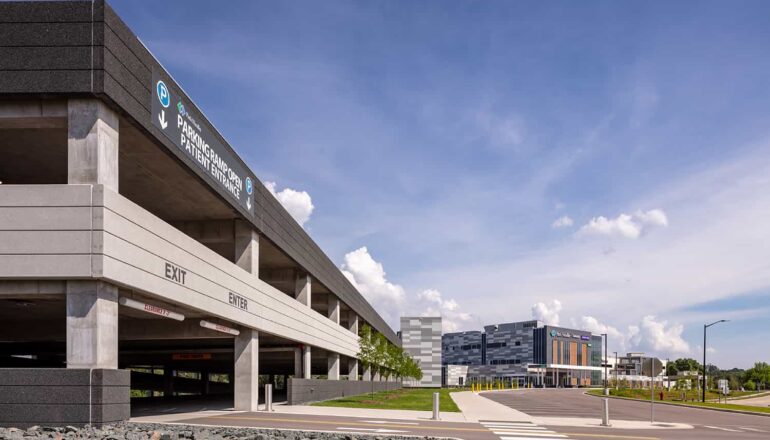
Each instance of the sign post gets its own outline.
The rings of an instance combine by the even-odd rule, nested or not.
[[[654,424],[654,389],[655,391],[654,382],[655,378],[661,373],[663,369],[663,365],[661,361],[657,358],[647,358],[643,360],[642,369],[642,375],[649,376],[651,380],[650,384],[651,392],[651,424]]]

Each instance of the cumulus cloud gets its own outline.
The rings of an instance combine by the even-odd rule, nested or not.
[[[399,285],[388,281],[382,264],[374,260],[366,247],[362,247],[346,254],[342,266],[342,272],[379,313],[383,314],[390,323],[395,322],[398,318],[406,303],[406,297],[405,290]]]
[[[285,188],[280,191],[276,191],[276,182],[265,182],[265,186],[270,192],[299,224],[304,227],[304,224],[309,220],[314,209],[311,197],[306,191],[299,191],[289,188]]]
[[[589,222],[580,228],[577,235],[595,235],[618,236],[631,239],[638,239],[642,234],[655,227],[663,227],[668,226],[668,220],[666,215],[661,209],[653,209],[646,211],[637,211],[633,214],[620,213],[616,218],[609,218],[602,216],[592,218]]]
[[[439,291],[434,289],[429,289],[422,292],[418,295],[418,301],[423,309],[422,316],[442,316],[442,327],[444,332],[455,332],[459,330],[466,324],[470,323],[473,320],[471,314],[461,311],[458,303],[453,299],[444,299]]]
[[[573,219],[568,216],[564,216],[560,217],[553,222],[551,226],[555,229],[564,228],[572,226],[574,222]]]
[[[432,289],[425,290],[410,299],[402,285],[390,282],[382,264],[373,258],[366,247],[362,247],[345,255],[341,270],[346,277],[385,319],[394,328],[398,327],[400,317],[405,315],[442,316],[443,331],[447,332],[457,331],[472,320],[472,315],[461,310],[459,304],[453,299],[445,299],[438,290]]]
[[[691,352],[691,346],[682,338],[683,328],[682,324],[675,324],[669,325],[667,321],[663,320],[658,321],[654,315],[648,315],[643,317],[639,325],[633,325],[629,326],[629,341],[635,348],[654,353],[679,354],[687,354]]]
[[[579,323],[574,324],[579,328],[597,335],[606,334],[608,335],[608,345],[615,347],[621,352],[626,351],[626,335],[621,332],[615,327],[601,323],[597,318],[590,316],[581,316]]]
[[[555,299],[549,303],[539,302],[531,306],[531,315],[533,319],[544,322],[545,324],[558,326],[560,320],[559,313],[562,308],[562,303],[558,300]]]

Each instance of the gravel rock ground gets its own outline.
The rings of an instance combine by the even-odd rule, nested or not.
[[[389,436],[385,437],[381,436],[301,431],[270,430],[246,428],[212,427],[177,425],[147,424],[130,423],[119,423],[121,424],[79,428],[70,426],[62,427],[32,427],[28,429],[0,428],[0,440],[53,439],[63,440],[72,439],[138,440],[180,440],[184,439],[227,440],[343,440],[413,440],[417,437]]]

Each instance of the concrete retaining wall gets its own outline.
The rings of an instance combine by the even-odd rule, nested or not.
[[[288,382],[287,403],[290,405],[295,405],[349,396],[359,395],[371,392],[373,383],[375,392],[380,391],[393,390],[402,388],[402,382],[366,381],[333,380],[313,379],[300,379],[290,378]]]
[[[82,426],[90,423],[97,425],[125,420],[130,417],[130,374],[128,370],[48,369],[0,369],[0,426],[24,428],[36,425],[45,426]]]

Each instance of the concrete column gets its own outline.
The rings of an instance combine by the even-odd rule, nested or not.
[[[329,319],[336,323],[338,326],[340,323],[340,301],[337,297],[332,294],[327,295],[328,301],[328,315]]]
[[[235,339],[235,358],[234,405],[236,410],[247,411],[257,411],[258,407],[259,377],[259,335],[257,330],[245,328],[241,330],[241,332]]]
[[[302,351],[302,364],[303,368],[302,373],[302,378],[306,379],[310,379],[311,377],[312,358],[311,357],[311,347],[307,345],[304,345]]]
[[[340,355],[337,353],[329,353],[327,359],[327,364],[328,368],[327,379],[330,380],[340,380]]]
[[[354,358],[349,358],[348,363],[349,372],[348,375],[348,379],[352,381],[358,380],[358,359]]]
[[[68,122],[68,184],[102,184],[117,192],[119,183],[118,172],[119,121],[117,114],[98,99],[87,98],[83,99],[69,99],[67,104]]]
[[[348,329],[353,333],[357,335],[358,335],[359,327],[359,319],[358,314],[354,311],[349,309],[348,314]]]
[[[294,378],[302,378],[303,371],[302,366],[302,349],[298,347],[294,349]]]
[[[118,365],[118,287],[101,281],[67,281],[66,290],[66,344],[67,368],[92,368],[117,369]]]
[[[247,222],[240,220],[235,220],[235,232],[234,236],[235,248],[235,264],[256,276],[259,276],[259,234]]]
[[[300,272],[297,275],[295,285],[295,298],[300,302],[308,307],[312,306],[311,305],[312,294],[311,291],[311,277],[308,273]]]
[[[370,381],[372,378],[372,371],[370,366],[365,366],[367,367],[364,367],[362,378],[365,381]]]

